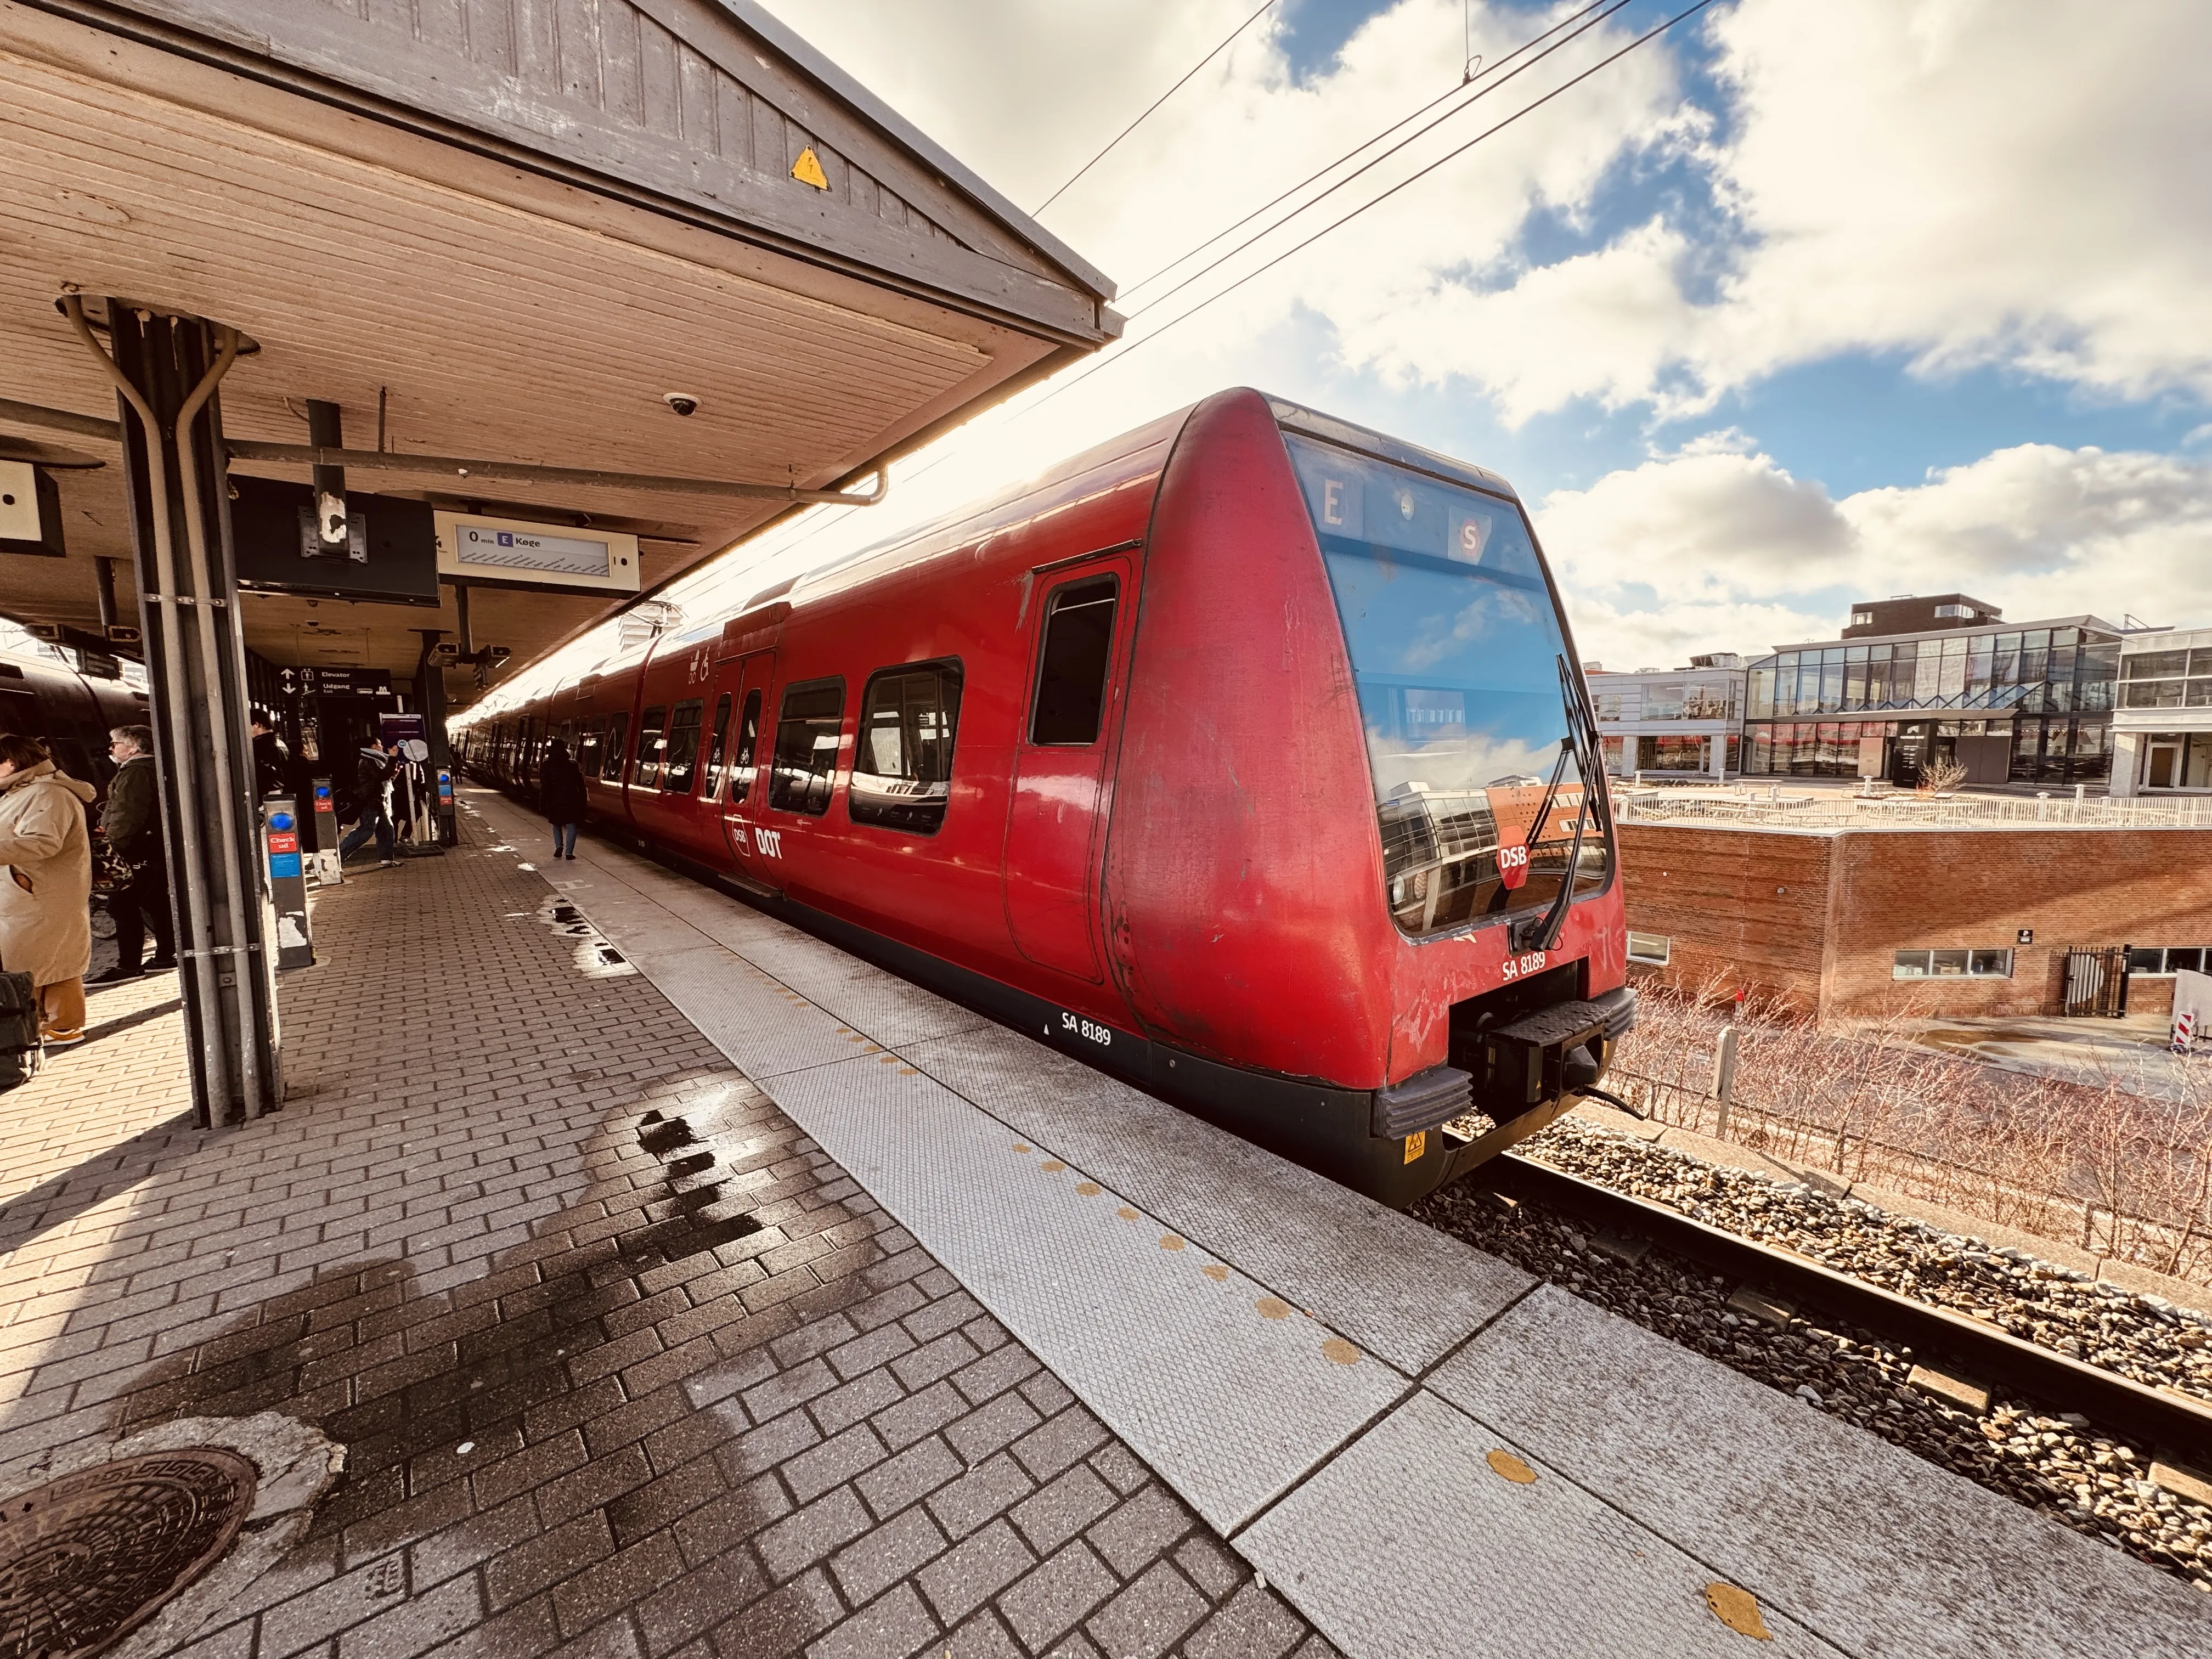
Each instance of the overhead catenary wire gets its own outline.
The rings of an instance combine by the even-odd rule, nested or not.
[[[1606,21],[1632,3],[1633,0],[1597,0],[1605,8],[1565,37],[1554,42],[1499,79],[1489,82],[1458,107],[1438,117],[1376,155],[1312,198],[1250,235],[1129,313],[1132,319],[1156,308],[1159,304],[1334,195],[1427,134],[1553,55],[1565,48],[1589,30]],[[1594,6],[1577,16],[1587,15],[1588,11],[1598,9]],[[1218,236],[1211,240],[1222,240]]]
[[[1042,214],[1133,131],[1139,126],[1273,7],[1278,0],[1267,0],[1146,108],[1031,212],[1033,216]]]
[[[1252,270],[1147,333],[1097,359],[1079,373],[1059,384],[1024,410],[1030,411],[1144,346],[1431,173],[1711,4],[1715,0],[1698,0],[1420,169]],[[1148,311],[1161,301],[1156,300],[1142,309]]]
[[[1526,41],[1486,70],[1462,82],[1327,163],[1243,216],[1121,290],[1123,300],[1142,289],[1350,161],[1371,146],[1383,141],[1443,103],[1462,97],[1475,81],[1488,81],[1518,58],[1562,29],[1566,28],[1604,6],[1607,18],[1627,3],[1630,0],[1591,0],[1589,4]],[[1455,109],[1373,160],[1383,160],[1460,111]],[[1358,174],[1354,173],[1296,210],[1291,216],[1325,198],[1327,195]],[[1511,76],[1504,76],[1471,97],[1465,97],[1460,109],[1464,109]],[[1577,28],[1576,36],[1585,31]],[[1592,22],[1606,21],[1601,16]]]

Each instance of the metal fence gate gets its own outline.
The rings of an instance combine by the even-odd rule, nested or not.
[[[2108,947],[2069,947],[2065,957],[2064,982],[2064,1012],[2068,1016],[2120,1018],[2125,1014],[2128,1002],[2129,952],[2127,946]]]

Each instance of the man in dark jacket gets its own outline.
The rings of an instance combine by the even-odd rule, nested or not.
[[[118,953],[118,964],[89,981],[94,986],[132,981],[148,972],[161,973],[175,969],[174,938],[150,727],[129,725],[112,731],[110,753],[120,768],[109,784],[100,827],[112,856],[131,869],[129,880],[112,891],[109,902]],[[151,928],[156,951],[151,962],[141,963],[146,932]]]
[[[339,850],[342,863],[373,833],[377,842],[380,868],[396,866],[395,832],[389,813],[390,794],[398,744],[383,745],[373,739],[358,750],[354,793],[359,812],[359,823],[341,842]]]
[[[256,715],[251,721],[252,761],[258,798],[289,792],[290,755],[288,747],[264,720]]]
[[[540,768],[541,810],[554,829],[554,858],[572,860],[578,827],[587,809],[586,792],[582,771],[570,756],[565,741],[556,738],[549,745]]]

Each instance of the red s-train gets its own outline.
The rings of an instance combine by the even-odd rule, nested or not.
[[[1229,391],[1100,447],[1020,489],[751,599],[740,611],[623,653],[524,707],[455,725],[465,765],[526,790],[546,740],[565,738],[586,771],[592,817],[803,926],[1390,1204],[1404,1205],[1543,1124],[1601,1074],[1633,1015],[1615,851],[1586,691],[1546,565],[1512,489],[1496,476],[1250,391]]]

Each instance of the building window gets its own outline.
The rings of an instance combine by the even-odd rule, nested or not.
[[[958,663],[935,663],[883,671],[872,678],[865,689],[854,765],[848,789],[848,814],[856,822],[921,834],[934,834],[942,824],[950,795],[950,776],[963,681]]]
[[[1851,615],[1850,625],[1853,627],[1864,627],[1872,626],[1875,622],[1874,613],[1869,611],[1856,611]]]
[[[1706,769],[1706,738],[1692,737],[1643,737],[1637,738],[1638,752],[1637,770],[1701,772]]]
[[[1972,607],[1956,604],[1947,604],[1934,607],[1933,616],[1940,618],[1974,619],[1978,614]]]
[[[1644,965],[1664,966],[1669,963],[1671,956],[1671,937],[1632,931],[1627,934],[1627,956],[1629,961]]]
[[[2131,947],[2129,952],[2129,968],[2131,975],[2170,976],[2180,971],[2205,972],[2208,958],[2212,958],[2212,947]]]
[[[1937,948],[1897,950],[1894,954],[1893,977],[1900,980],[1935,977],[2012,977],[2014,952],[2009,949]]]

